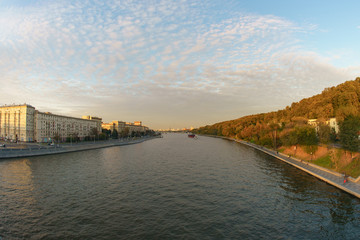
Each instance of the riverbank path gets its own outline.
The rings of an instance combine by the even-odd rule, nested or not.
[[[294,158],[286,155],[251,143],[239,140],[236,141],[254,148],[259,150],[300,169],[334,186],[359,198],[360,198],[360,177],[356,179],[352,178],[353,177],[348,177],[348,181],[344,182],[344,175],[316,165],[311,163]]]
[[[58,154],[91,150],[110,147],[128,145],[140,143],[149,140],[153,139],[158,137],[142,137],[144,138],[130,139],[125,139],[111,140],[92,142],[88,142],[68,144],[59,144],[61,145],[56,144],[53,146],[45,146],[37,144],[31,144],[25,147],[19,148],[0,148],[0,159],[18,158],[47,155]]]

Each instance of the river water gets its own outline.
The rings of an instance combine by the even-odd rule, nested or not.
[[[190,139],[184,134],[164,134],[164,138],[147,141],[139,144],[58,155],[6,160],[0,161],[0,239],[179,239],[360,239],[360,204],[359,200],[295,168],[256,150],[232,141],[201,136],[196,139]]]

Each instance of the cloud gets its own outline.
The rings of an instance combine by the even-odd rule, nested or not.
[[[185,0],[180,2],[156,1],[149,3],[141,1],[80,1],[44,2],[35,6],[0,8],[0,68],[1,76],[0,103],[27,102],[37,107],[55,109],[60,114],[71,114],[77,116],[88,114],[100,115],[107,121],[115,119],[128,121],[141,118],[151,126],[169,125],[162,119],[182,119],[184,125],[196,125],[189,122],[197,118],[197,124],[225,120],[260,111],[274,110],[321,91],[325,88],[353,78],[358,67],[339,69],[330,64],[328,60],[313,52],[307,51],[300,44],[302,35],[314,30],[313,25],[304,26],[273,15],[259,15],[243,12],[216,8],[213,1],[194,2]],[[218,15],[219,9],[227,13]],[[189,115],[195,116],[188,120]]]

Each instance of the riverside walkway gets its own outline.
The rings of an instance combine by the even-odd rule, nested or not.
[[[146,137],[137,139],[115,140],[108,140],[95,142],[91,142],[68,144],[63,144],[51,146],[42,146],[38,145],[34,147],[16,149],[10,148],[0,148],[0,159],[14,158],[18,158],[36,156],[58,154],[65,153],[82,151],[109,147],[126,145],[135,144],[143,142],[147,140],[154,139],[154,137]]]
[[[251,143],[240,140],[235,140],[235,141],[254,148],[270,155],[293,166],[298,168],[336,187],[356,197],[360,198],[360,176],[356,179],[352,178],[353,177],[348,177],[348,181],[344,184],[344,175],[316,165],[311,163],[306,162],[274,151]]]

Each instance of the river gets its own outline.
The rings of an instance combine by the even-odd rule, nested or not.
[[[184,134],[164,134],[164,138],[147,141],[139,144],[48,156],[4,160],[0,161],[0,240],[25,239],[358,239],[360,235],[360,200],[353,197],[287,164],[256,150],[232,141],[200,136],[196,139],[190,139]]]

